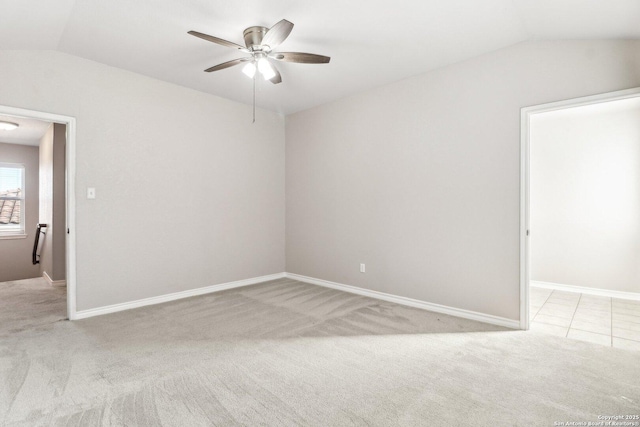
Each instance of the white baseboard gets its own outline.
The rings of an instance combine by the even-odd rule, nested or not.
[[[561,284],[549,282],[535,281],[531,280],[529,286],[547,289],[580,293],[599,296],[631,300],[640,300],[640,293],[627,292],[595,288],[591,288],[571,285]]]
[[[520,329],[520,321],[462,309],[446,306],[409,298],[366,289],[357,287],[304,276],[292,273],[286,273],[286,277],[303,282],[330,288],[382,300],[444,314],[463,318],[514,329]]]
[[[153,297],[75,312],[74,320],[87,318],[137,308],[220,291],[261,283],[286,277],[294,280],[339,290],[364,296],[439,313],[463,318],[514,329],[520,329],[519,321],[472,311],[431,303],[409,298],[366,289],[296,274],[285,272],[200,288]]]
[[[278,279],[285,277],[285,273],[278,273],[269,275],[247,279],[215,285],[153,297],[117,304],[80,311],[76,312],[74,319],[82,319],[100,315],[112,313],[176,300],[195,296],[217,292],[229,289],[241,287]]]
[[[43,273],[43,277],[47,282],[50,286],[59,287],[65,287],[66,285],[66,280],[52,280],[51,278],[46,271],[44,272]]]

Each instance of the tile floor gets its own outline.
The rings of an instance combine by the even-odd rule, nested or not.
[[[531,330],[542,332],[614,347],[640,351],[640,301],[627,300],[546,289],[530,286],[530,304]]]

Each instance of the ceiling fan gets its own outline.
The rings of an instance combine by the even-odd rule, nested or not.
[[[265,79],[271,81],[274,85],[282,82],[281,74],[270,60],[298,63],[306,63],[315,64],[326,63],[330,62],[330,57],[315,54],[296,52],[273,52],[289,35],[293,28],[294,24],[284,19],[269,28],[258,26],[253,26],[244,30],[243,34],[246,47],[223,39],[195,31],[188,31],[189,34],[220,45],[233,48],[249,54],[249,56],[225,62],[206,69],[205,72],[211,72],[220,70],[244,63],[246,63],[242,70],[249,78],[254,78],[257,70]]]

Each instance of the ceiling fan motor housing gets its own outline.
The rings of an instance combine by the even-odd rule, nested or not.
[[[244,30],[243,34],[246,46],[250,49],[254,46],[261,46],[262,41],[265,35],[269,29],[265,27],[259,26],[253,26]]]

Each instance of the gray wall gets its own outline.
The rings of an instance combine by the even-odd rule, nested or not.
[[[39,264],[40,268],[40,276],[46,272],[52,279],[53,269],[53,242],[54,238],[53,227],[53,156],[54,128],[52,123],[40,141],[39,148],[39,178],[40,182],[39,191],[39,223],[46,224],[45,234],[41,235]]]
[[[518,318],[519,235],[519,121],[520,107],[640,85],[640,42],[542,42],[521,44],[287,117],[286,124],[286,231],[287,271],[514,319]],[[77,117],[77,180],[78,306],[81,310],[283,271],[285,267],[285,129],[281,115],[259,110],[257,124],[251,125],[251,107],[57,52],[0,52],[0,98],[3,104]],[[86,200],[86,187],[97,187],[97,200]],[[359,262],[367,263],[367,274],[358,273]]]
[[[77,119],[76,197],[77,203],[77,305],[82,310],[284,271],[284,120],[279,114],[258,110],[256,123],[251,125],[251,107],[185,88],[61,53],[46,51],[0,51],[0,104],[73,116]],[[97,198],[91,201],[86,198],[86,187],[96,187]]]
[[[522,107],[632,87],[640,85],[640,42],[569,41],[524,43],[286,117],[287,192],[286,229],[287,271],[304,275],[512,319],[519,318],[519,179],[520,111]],[[366,263],[367,273],[359,273],[359,263]]]
[[[39,151],[40,157],[40,205],[39,222],[48,225],[41,248],[40,257],[40,274],[46,273],[53,281],[65,280],[65,233],[65,158],[66,126],[59,124],[52,124],[47,132],[40,141]]]
[[[619,291],[640,292],[640,98],[635,98],[538,114],[531,117],[531,196],[531,280]]]
[[[53,165],[53,230],[54,239],[52,248],[53,254],[53,276],[50,277],[54,280],[66,280],[66,212],[65,179],[66,131],[66,126],[62,124],[54,124]]]
[[[26,238],[16,239],[0,239],[0,282],[32,278],[40,276],[39,265],[32,265],[32,251],[35,231],[38,218],[38,197],[39,189],[38,166],[38,147],[12,144],[0,143],[0,162],[21,163],[25,165],[25,201],[26,207],[25,214]]]

